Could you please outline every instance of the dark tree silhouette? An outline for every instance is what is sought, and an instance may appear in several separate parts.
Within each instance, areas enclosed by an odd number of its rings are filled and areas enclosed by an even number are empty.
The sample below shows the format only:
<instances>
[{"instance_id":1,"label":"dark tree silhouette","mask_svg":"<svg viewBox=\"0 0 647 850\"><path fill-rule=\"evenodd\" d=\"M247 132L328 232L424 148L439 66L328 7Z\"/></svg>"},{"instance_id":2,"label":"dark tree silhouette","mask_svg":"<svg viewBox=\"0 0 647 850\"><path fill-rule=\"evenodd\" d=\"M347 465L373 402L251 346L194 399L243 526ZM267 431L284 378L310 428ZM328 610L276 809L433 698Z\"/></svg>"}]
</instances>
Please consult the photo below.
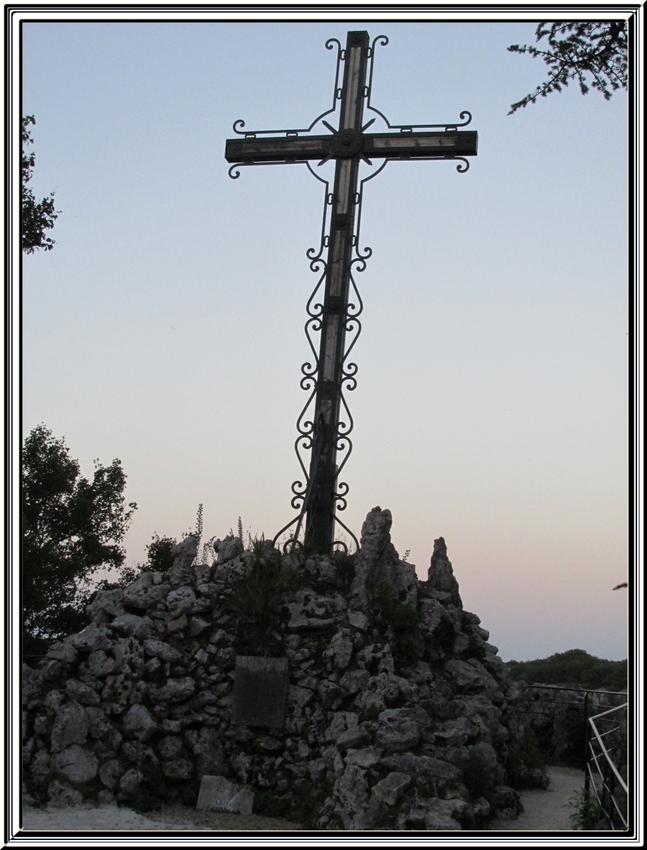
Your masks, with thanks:
<instances>
[{"instance_id":1,"label":"dark tree silhouette","mask_svg":"<svg viewBox=\"0 0 647 850\"><path fill-rule=\"evenodd\" d=\"M549 78L533 92L512 105L508 115L554 92L559 92L572 80L577 80L582 94L589 93L589 86L597 90L608 100L616 89L627 88L627 29L624 21L598 21L575 23L540 23L536 31L537 45L545 38L547 44L540 47L512 45L507 48L510 52L528 54L534 58L542 58L549 70Z\"/></svg>"},{"instance_id":2,"label":"dark tree silhouette","mask_svg":"<svg viewBox=\"0 0 647 850\"><path fill-rule=\"evenodd\" d=\"M34 143L28 126L35 124L34 116L26 116L22 118L21 201L22 210L21 219L21 239L23 252L32 253L39 248L47 251L52 249L55 243L45 232L53 228L54 223L60 212L54 208L54 192L38 202L31 188L27 185L32 177L32 173L35 163L35 155L33 151L27 155L25 147Z\"/></svg>"},{"instance_id":3,"label":"dark tree silhouette","mask_svg":"<svg viewBox=\"0 0 647 850\"><path fill-rule=\"evenodd\" d=\"M89 580L101 567L118 567L124 562L125 552L121 544L136 506L134 502L126 505L123 495L126 478L118 459L105 468L96 462L92 481L81 476L78 461L72 459L63 439L56 439L44 425L38 425L26 438L22 454L22 565L23 651L27 654L41 654L52 642L77 631L86 624L84 608L92 589Z\"/></svg>"}]
</instances>

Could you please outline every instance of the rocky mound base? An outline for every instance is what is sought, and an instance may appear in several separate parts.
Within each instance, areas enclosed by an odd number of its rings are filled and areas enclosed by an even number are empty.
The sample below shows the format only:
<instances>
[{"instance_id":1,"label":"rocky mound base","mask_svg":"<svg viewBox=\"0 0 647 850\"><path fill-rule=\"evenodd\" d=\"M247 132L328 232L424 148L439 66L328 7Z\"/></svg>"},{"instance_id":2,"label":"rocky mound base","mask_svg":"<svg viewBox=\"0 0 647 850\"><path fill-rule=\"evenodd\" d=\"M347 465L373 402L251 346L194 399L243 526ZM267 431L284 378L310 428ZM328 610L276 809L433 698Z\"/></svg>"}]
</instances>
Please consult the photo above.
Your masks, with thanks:
<instances>
[{"instance_id":1,"label":"rocky mound base","mask_svg":"<svg viewBox=\"0 0 647 850\"><path fill-rule=\"evenodd\" d=\"M523 726L513 712L521 688L509 678L477 616L464 610L443 538L436 540L427 582L418 580L414 566L401 560L390 541L391 512L375 507L363 525L360 550L355 557L284 555L262 542L246 553L237 537L217 542L218 559L213 565L195 564L197 541L190 536L175 548L175 563L168 573L144 572L128 587L99 592L88 608L92 621L83 631L53 646L36 670L23 664L23 755L26 801L69 806L85 799L126 804L144 811L164 803L195 804L203 775L224 777L253 804L253 813L287 818L317 829L461 830L479 828L494 814L515 818L520 809L519 795L509 784L512 776L541 784L545 777L523 764ZM289 685L283 728L234 724L231 704L238 655L287 657Z\"/></svg>"}]
</instances>

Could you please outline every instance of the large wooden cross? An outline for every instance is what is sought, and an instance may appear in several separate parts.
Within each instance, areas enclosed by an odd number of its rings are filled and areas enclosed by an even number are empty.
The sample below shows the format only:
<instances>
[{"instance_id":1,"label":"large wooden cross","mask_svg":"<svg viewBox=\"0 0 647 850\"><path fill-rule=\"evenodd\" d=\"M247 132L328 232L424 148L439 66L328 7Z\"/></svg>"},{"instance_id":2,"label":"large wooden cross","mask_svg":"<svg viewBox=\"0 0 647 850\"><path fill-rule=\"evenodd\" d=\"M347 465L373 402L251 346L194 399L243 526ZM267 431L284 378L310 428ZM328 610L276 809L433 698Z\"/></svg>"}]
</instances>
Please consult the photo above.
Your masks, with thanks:
<instances>
[{"instance_id":1,"label":"large wooden cross","mask_svg":"<svg viewBox=\"0 0 647 850\"><path fill-rule=\"evenodd\" d=\"M335 91L335 100L340 100L338 130L323 120L331 135L298 135L307 131L284 131L282 135L259 136L255 133L245 133L239 138L227 140L225 155L228 162L243 165L317 161L320 165L328 160L335 159L335 170L328 235L323 306L317 319L320 334L319 353L316 366L315 408L312 426L311 455L307 485L301 497L303 505L299 520L305 515L305 543L315 551L328 552L333 547L336 504L339 500L337 454L339 448L342 383L351 376L344 368L345 349L349 318L349 296L353 247L357 245L356 220L359 200L358 187L360 161L403 159L460 159L477 154L477 132L458 130L456 125L424 125L398 126L398 132L365 133L375 119L364 125L364 108L370 97L370 81L367 87L367 70L372 54L367 31L348 32L345 50L338 54L344 65L342 86ZM430 132L417 132L415 127L444 127Z\"/></svg>"}]
</instances>

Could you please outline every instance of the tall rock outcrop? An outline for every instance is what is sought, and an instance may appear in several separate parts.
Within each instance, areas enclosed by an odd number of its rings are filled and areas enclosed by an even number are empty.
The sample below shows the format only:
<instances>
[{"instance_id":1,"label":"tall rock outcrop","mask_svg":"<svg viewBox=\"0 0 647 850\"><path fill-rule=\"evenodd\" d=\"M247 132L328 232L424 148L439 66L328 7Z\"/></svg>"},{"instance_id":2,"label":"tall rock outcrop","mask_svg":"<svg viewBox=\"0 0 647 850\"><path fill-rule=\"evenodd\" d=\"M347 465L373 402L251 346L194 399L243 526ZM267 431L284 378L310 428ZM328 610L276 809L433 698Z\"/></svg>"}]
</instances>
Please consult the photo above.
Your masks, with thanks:
<instances>
[{"instance_id":1,"label":"tall rock outcrop","mask_svg":"<svg viewBox=\"0 0 647 850\"><path fill-rule=\"evenodd\" d=\"M146 807L169 801L195 804L202 776L216 776L254 796L254 812L283 816L320 829L456 830L479 827L494 812L514 817L520 809L518 794L506 784L507 764L519 741L509 713L517 693L477 616L464 610L443 538L436 540L427 582L418 580L414 566L401 561L390 539L391 512L374 508L363 525L360 550L355 557L283 555L263 544L245 553L234 538L219 541L214 565L195 564L195 540L188 538L177 549L175 563L168 573L144 572L128 587L99 592L88 608L92 621L83 631L53 646L36 670L23 666L23 761L27 793L32 800L64 806L85 799ZM284 726L244 726L231 718L237 655L271 655L287 658L289 682Z\"/></svg>"}]
</instances>

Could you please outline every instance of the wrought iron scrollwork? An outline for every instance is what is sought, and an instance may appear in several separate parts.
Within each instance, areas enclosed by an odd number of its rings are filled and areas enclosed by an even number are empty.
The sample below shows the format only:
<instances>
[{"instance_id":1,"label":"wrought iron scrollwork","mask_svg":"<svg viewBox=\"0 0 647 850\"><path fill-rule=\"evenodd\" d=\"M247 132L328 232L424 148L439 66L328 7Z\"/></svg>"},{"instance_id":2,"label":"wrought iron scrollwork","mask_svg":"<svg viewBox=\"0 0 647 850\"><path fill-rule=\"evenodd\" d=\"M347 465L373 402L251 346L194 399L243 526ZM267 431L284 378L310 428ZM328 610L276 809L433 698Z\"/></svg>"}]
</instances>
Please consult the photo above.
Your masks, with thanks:
<instances>
[{"instance_id":1,"label":"wrought iron scrollwork","mask_svg":"<svg viewBox=\"0 0 647 850\"><path fill-rule=\"evenodd\" d=\"M259 136L270 135L276 136L284 135L287 137L310 133L315 126L327 115L334 113L336 109L336 103L341 63L343 60L343 51L340 42L335 38L331 38L326 41L325 46L327 50L332 50L337 44L337 54L335 84L333 99L333 103L330 109L326 110L316 117L307 128L277 129L279 130L249 130L245 129L245 121L242 119L237 119L233 124L233 132L246 138L255 138Z\"/></svg>"},{"instance_id":2,"label":"wrought iron scrollwork","mask_svg":"<svg viewBox=\"0 0 647 850\"><path fill-rule=\"evenodd\" d=\"M301 365L300 387L309 395L297 419L297 435L294 446L302 476L291 484L291 506L298 513L274 537L273 543L290 530L289 539L283 544L284 552L303 545L299 538L303 532L321 452L328 451L331 438L338 453L333 484L334 521L349 534L358 549L360 542L336 514L347 508L348 483L340 481L340 475L354 449L350 435L355 425L344 394L356 390L358 365L348 359L363 329L360 319L364 305L356 283L356 275L365 271L373 249L361 245L362 206L365 184L381 173L389 161L397 159L445 159L457 161L456 170L463 174L470 167L465 155L447 154L414 156L400 137L418 131L444 131L428 135L433 137L457 132L471 123L472 115L466 110L459 112L459 122L394 125L371 103L376 47L389 45L388 36L380 35L373 39L367 50L368 83L363 90L364 105L373 115L359 128L342 130L341 115L337 131L331 122L325 119L338 111L342 93L340 85L341 63L345 61L346 53L339 40L332 38L325 42L326 50L336 50L336 70L331 107L320 114L308 127L278 130L248 130L243 119L234 121L233 132L247 139L268 136L296 137L309 134L319 122L333 137L318 141L310 153L316 167L307 159L281 159L281 155L267 156L275 164L305 163L312 176L324 184L325 190L319 246L306 249L306 255L311 271L317 275L317 281L307 302L304 330L312 356ZM353 231L350 235L352 249L349 263L346 268L351 286L344 297L347 303L334 306L334 312L343 311L343 351L341 355L341 374L336 370L335 399L339 398L339 411L332 435L328 421L326 443L322 443L324 431L323 418L316 422L315 411L319 391L328 392L326 384L320 385L320 357L314 336L321 333L329 314L324 312L323 289L329 270L325 252L330 247L333 198L323 165L331 159L345 159L352 157L360 160L359 188L354 197ZM383 145L376 154L374 134L363 136L379 117L398 140L388 151ZM270 164L266 162L241 162L230 165L229 176L238 180L241 166ZM304 156L304 145L282 144L278 151L294 150L297 156ZM369 156L383 158L383 162L374 168ZM336 540L333 546L348 552L347 544ZM438 149L451 147L444 138ZM467 148L456 145L453 149L464 153ZM307 453L311 454L310 466L304 460ZM422 153L433 151L429 144ZM244 154L233 153L232 159Z\"/></svg>"}]
</instances>

